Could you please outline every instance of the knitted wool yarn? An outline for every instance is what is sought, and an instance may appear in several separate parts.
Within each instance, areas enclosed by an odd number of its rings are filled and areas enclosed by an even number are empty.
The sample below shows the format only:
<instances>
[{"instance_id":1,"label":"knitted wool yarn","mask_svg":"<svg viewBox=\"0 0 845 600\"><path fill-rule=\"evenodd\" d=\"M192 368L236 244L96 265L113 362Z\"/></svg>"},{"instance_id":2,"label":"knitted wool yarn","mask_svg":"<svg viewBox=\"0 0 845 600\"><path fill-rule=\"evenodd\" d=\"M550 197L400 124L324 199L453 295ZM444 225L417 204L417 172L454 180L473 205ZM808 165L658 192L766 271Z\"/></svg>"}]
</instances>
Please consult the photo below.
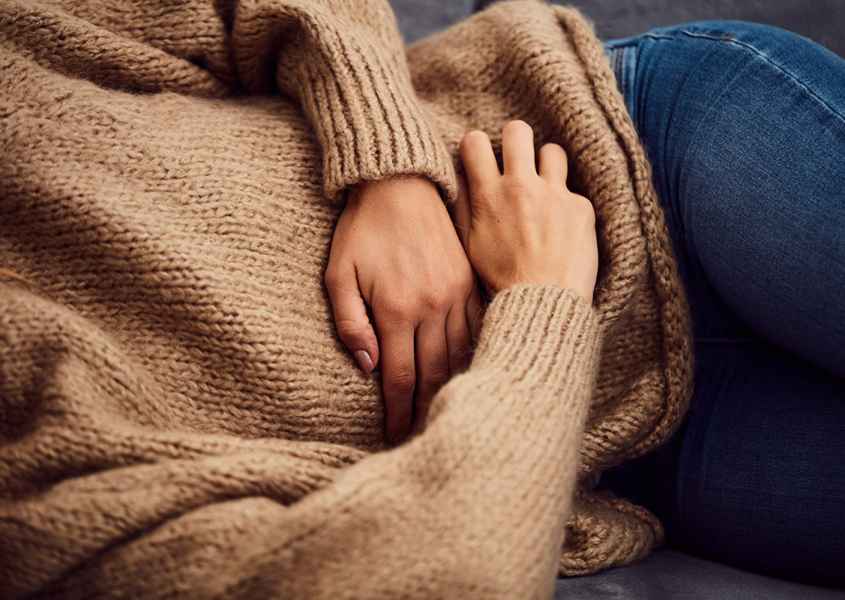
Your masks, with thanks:
<instances>
[{"instance_id":1,"label":"knitted wool yarn","mask_svg":"<svg viewBox=\"0 0 845 600\"><path fill-rule=\"evenodd\" d=\"M587 574L645 556L662 542L661 525L647 510L588 488L590 475L651 450L671 434L687 407L692 385L691 325L671 246L647 162L601 45L579 12L533 0L504 1L405 49L387 0L187 0L179 2L1 0L0 7L0 350L0 586L10 598L43 597L541 597L550 595L555 573ZM536 145L558 141L568 152L572 185L596 206L600 269L592 307L570 289L552 285L522 285L498 292L487 307L471 367L445 384L433 402L426 431L399 448L385 451L379 372L363 375L337 336L323 279L331 238L348 186L360 181L413 173L433 179L449 204L457 200L458 142L471 129L485 130L500 155L502 126L517 117L533 125Z\"/></svg>"},{"instance_id":2,"label":"knitted wool yarn","mask_svg":"<svg viewBox=\"0 0 845 600\"><path fill-rule=\"evenodd\" d=\"M662 526L651 513L626 501L588 492L587 476L648 452L671 435L685 412L692 392L693 360L689 311L663 214L652 183L650 167L602 47L589 23L575 8L529 5L498 4L472 19L410 47L408 54L415 87L434 113L453 157L466 129L483 129L490 135L497 155L501 155L501 132L505 122L518 117L526 120L534 127L537 147L549 141L561 143L568 153L574 188L592 200L596 212L600 267L594 298L606 335L597 387L591 406L582 449L581 483L568 524L568 536L560 567L563 574L586 574L644 557L663 542Z\"/></svg>"}]
</instances>

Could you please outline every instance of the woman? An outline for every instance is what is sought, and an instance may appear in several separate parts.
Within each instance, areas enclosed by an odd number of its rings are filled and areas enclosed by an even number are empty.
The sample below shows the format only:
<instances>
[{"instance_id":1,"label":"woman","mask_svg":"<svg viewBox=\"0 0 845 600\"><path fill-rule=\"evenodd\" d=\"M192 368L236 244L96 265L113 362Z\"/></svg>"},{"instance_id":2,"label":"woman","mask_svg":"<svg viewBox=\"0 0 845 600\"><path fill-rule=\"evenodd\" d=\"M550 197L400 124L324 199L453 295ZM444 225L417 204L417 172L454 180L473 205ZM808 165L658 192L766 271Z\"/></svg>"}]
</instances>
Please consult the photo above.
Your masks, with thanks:
<instances>
[{"instance_id":1,"label":"woman","mask_svg":"<svg viewBox=\"0 0 845 600\"><path fill-rule=\"evenodd\" d=\"M655 168L655 180L690 301L695 332L696 380L691 412L672 441L650 456L604 473L601 484L653 509L667 528L670 543L699 555L760 572L825 585L845 585L840 565L845 564L845 469L839 468L845 455L841 441L845 418L845 313L839 298L845 284L845 168L845 61L807 39L780 29L746 22L715 21L660 28L639 36L605 43L625 103ZM478 245L491 239L480 233L468 249L466 233L461 238L474 269L491 280L496 272L510 272L512 264L493 269L497 256L485 257ZM462 158L469 173L475 163L495 163L489 144L472 135L464 139ZM521 265L524 257L503 241L504 253ZM425 406L430 386L422 386L416 407ZM359 337L345 339L351 350L366 347ZM467 219L458 212L454 217L460 233ZM519 152L531 157L534 148L526 141ZM335 236L343 253L343 229Z\"/></svg>"}]
</instances>

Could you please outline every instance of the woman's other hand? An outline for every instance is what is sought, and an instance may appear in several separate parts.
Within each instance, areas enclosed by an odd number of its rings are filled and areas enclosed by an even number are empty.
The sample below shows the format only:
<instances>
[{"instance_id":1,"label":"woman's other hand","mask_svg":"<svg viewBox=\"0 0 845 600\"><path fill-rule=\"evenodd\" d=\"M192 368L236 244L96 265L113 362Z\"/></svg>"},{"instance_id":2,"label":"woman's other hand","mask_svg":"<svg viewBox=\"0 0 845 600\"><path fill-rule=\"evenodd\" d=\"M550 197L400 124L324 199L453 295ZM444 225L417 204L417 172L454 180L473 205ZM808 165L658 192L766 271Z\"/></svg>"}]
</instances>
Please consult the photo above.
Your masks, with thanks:
<instances>
[{"instance_id":1,"label":"woman's other hand","mask_svg":"<svg viewBox=\"0 0 845 600\"><path fill-rule=\"evenodd\" d=\"M386 406L386 436L391 443L400 443L407 433L413 419L421 423L435 394L448 379L465 368L471 356L471 336L477 332L481 301L475 276L449 214L432 181L420 176L402 176L379 181L366 181L350 189L346 205L335 228L325 279L333 310L337 332L365 372L370 372L381 360L382 388ZM366 310L368 304L373 315L375 331Z\"/></svg>"},{"instance_id":2,"label":"woman's other hand","mask_svg":"<svg viewBox=\"0 0 845 600\"><path fill-rule=\"evenodd\" d=\"M504 126L502 148L504 174L500 173L489 137L483 131L473 131L465 135L460 144L460 154L467 173L467 181L461 180L461 196L455 208L455 220L461 241L472 265L490 294L519 283L550 283L572 288L591 304L598 270L598 254L594 209L589 199L567 190L567 156L562 147L551 142L539 149L539 175L536 168L532 129L525 121L515 120Z\"/></svg>"}]
</instances>

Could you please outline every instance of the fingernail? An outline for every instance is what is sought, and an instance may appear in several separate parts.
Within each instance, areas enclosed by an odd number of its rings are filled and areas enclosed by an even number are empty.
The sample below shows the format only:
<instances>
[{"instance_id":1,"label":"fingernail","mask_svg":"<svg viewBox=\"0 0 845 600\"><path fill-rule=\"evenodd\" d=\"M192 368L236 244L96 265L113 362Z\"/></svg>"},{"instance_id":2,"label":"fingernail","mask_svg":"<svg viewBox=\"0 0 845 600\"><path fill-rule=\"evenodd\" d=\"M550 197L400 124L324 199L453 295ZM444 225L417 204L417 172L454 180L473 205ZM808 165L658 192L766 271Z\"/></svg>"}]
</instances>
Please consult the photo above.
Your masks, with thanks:
<instances>
[{"instance_id":1,"label":"fingernail","mask_svg":"<svg viewBox=\"0 0 845 600\"><path fill-rule=\"evenodd\" d=\"M354 355L361 369L366 373L370 373L373 369L373 364L369 354L364 350L359 350L354 352Z\"/></svg>"}]
</instances>

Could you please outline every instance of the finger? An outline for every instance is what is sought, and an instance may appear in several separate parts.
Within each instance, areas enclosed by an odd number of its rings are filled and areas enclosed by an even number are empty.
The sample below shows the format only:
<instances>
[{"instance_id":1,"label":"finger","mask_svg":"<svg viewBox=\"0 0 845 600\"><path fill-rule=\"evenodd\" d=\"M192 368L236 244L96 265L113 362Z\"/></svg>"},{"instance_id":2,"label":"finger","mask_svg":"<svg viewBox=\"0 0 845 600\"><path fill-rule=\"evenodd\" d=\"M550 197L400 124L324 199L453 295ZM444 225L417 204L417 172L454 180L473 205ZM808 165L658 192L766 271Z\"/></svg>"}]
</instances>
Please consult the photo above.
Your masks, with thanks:
<instances>
[{"instance_id":1,"label":"finger","mask_svg":"<svg viewBox=\"0 0 845 600\"><path fill-rule=\"evenodd\" d=\"M413 414L413 404L416 381L414 350L414 325L408 321L388 320L380 320L379 313L375 313L376 325L379 335L381 347L381 358L382 390L385 402L386 420L385 425L387 441L394 445L400 443L409 430Z\"/></svg>"},{"instance_id":2,"label":"finger","mask_svg":"<svg viewBox=\"0 0 845 600\"><path fill-rule=\"evenodd\" d=\"M489 136L483 131L478 130L467 133L463 138L459 147L461 158L467 174L467 179L470 190L474 190L492 181L501 176Z\"/></svg>"},{"instance_id":3,"label":"finger","mask_svg":"<svg viewBox=\"0 0 845 600\"><path fill-rule=\"evenodd\" d=\"M504 127L502 135L502 151L504 174L536 174L533 138L533 129L523 120L512 120Z\"/></svg>"},{"instance_id":4,"label":"finger","mask_svg":"<svg viewBox=\"0 0 845 600\"><path fill-rule=\"evenodd\" d=\"M366 305L361 294L354 265L350 264L326 271L325 281L333 312L336 330L340 339L352 353L361 369L366 373L370 373L379 362L379 348L378 339L367 314Z\"/></svg>"},{"instance_id":5,"label":"finger","mask_svg":"<svg viewBox=\"0 0 845 600\"><path fill-rule=\"evenodd\" d=\"M565 150L559 145L555 143L547 143L542 146L539 151L539 175L550 183L554 183L566 185L566 182L568 170L567 157Z\"/></svg>"},{"instance_id":6,"label":"finger","mask_svg":"<svg viewBox=\"0 0 845 600\"><path fill-rule=\"evenodd\" d=\"M415 343L417 375L417 382L415 398L414 420L419 426L423 424L433 398L436 393L449 378L449 369L448 350L446 334L446 314L439 315L433 315L422 322L416 330Z\"/></svg>"},{"instance_id":7,"label":"finger","mask_svg":"<svg viewBox=\"0 0 845 600\"><path fill-rule=\"evenodd\" d=\"M467 300L465 312L467 323L473 343L477 342L481 326L483 310L483 304L478 286L473 286L472 292Z\"/></svg>"},{"instance_id":8,"label":"finger","mask_svg":"<svg viewBox=\"0 0 845 600\"><path fill-rule=\"evenodd\" d=\"M449 359L449 368L450 378L462 372L467 368L471 355L471 335L466 316L465 302L460 302L452 307L446 319L446 337Z\"/></svg>"},{"instance_id":9,"label":"finger","mask_svg":"<svg viewBox=\"0 0 845 600\"><path fill-rule=\"evenodd\" d=\"M468 185L466 181L462 176L458 175L459 189L459 193L458 198L454 207L454 223L456 231L463 246L466 253L471 223L471 209L469 195Z\"/></svg>"}]
</instances>

